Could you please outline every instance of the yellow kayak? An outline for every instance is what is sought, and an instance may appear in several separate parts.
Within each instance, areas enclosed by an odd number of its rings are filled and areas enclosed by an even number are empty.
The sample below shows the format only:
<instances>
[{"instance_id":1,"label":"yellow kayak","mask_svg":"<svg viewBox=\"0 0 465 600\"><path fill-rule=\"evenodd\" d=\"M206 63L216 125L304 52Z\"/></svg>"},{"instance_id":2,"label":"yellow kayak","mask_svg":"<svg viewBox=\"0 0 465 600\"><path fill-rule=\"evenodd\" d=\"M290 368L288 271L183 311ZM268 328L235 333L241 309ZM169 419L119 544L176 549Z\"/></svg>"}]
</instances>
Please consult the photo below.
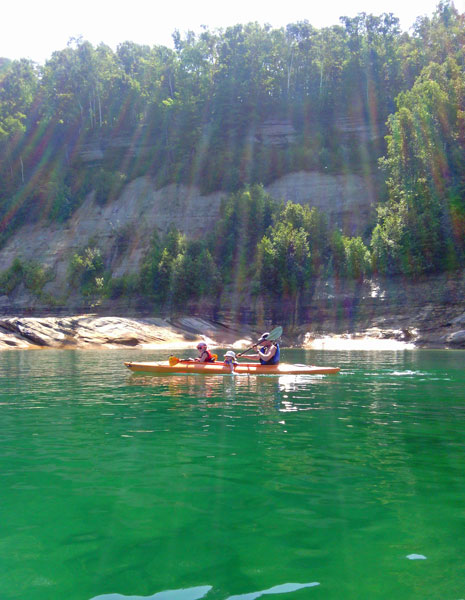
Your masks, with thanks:
<instances>
[{"instance_id":1,"label":"yellow kayak","mask_svg":"<svg viewBox=\"0 0 465 600\"><path fill-rule=\"evenodd\" d=\"M202 363L185 361L181 361L171 366L167 360L162 362L127 362L123 363L133 372L163 374L177 374L194 373L207 375L218 374L222 375L231 373L230 366L225 366L222 362L208 363ZM258 363L240 363L234 369L235 373L241 374L262 375L296 375L335 374L340 371L340 367L330 367L307 365L296 365L281 363L277 365L262 365Z\"/></svg>"}]
</instances>

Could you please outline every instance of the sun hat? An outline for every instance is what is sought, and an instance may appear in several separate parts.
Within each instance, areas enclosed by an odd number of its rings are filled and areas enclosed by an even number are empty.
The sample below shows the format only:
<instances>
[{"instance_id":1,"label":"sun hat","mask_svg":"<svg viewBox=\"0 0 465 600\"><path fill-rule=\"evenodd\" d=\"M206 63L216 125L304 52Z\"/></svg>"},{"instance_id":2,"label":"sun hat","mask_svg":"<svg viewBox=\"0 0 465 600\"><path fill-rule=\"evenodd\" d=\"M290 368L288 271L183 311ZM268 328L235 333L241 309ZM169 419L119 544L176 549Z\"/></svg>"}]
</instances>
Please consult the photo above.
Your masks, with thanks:
<instances>
[{"instance_id":1,"label":"sun hat","mask_svg":"<svg viewBox=\"0 0 465 600\"><path fill-rule=\"evenodd\" d=\"M228 351L225 353L225 357L230 357L235 359L236 357L236 355L234 351Z\"/></svg>"},{"instance_id":2,"label":"sun hat","mask_svg":"<svg viewBox=\"0 0 465 600\"><path fill-rule=\"evenodd\" d=\"M269 332L265 332L265 334L264 332L258 341L259 343L264 341L268 338L269 334Z\"/></svg>"}]
</instances>

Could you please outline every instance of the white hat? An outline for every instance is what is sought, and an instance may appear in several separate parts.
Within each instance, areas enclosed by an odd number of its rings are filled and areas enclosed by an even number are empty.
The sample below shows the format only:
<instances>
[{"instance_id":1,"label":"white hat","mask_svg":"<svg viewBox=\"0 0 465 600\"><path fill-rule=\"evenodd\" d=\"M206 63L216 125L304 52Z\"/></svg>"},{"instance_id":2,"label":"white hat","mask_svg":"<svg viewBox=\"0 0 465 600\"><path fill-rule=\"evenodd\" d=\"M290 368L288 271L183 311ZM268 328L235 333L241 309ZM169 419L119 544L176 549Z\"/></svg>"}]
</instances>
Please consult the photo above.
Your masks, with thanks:
<instances>
[{"instance_id":1,"label":"white hat","mask_svg":"<svg viewBox=\"0 0 465 600\"><path fill-rule=\"evenodd\" d=\"M231 357L235 359L236 357L236 356L234 351L228 351L225 353L225 357Z\"/></svg>"},{"instance_id":2,"label":"white hat","mask_svg":"<svg viewBox=\"0 0 465 600\"><path fill-rule=\"evenodd\" d=\"M269 332L265 332L265 334L264 332L258 341L259 343L264 341L268 338L269 334Z\"/></svg>"}]
</instances>

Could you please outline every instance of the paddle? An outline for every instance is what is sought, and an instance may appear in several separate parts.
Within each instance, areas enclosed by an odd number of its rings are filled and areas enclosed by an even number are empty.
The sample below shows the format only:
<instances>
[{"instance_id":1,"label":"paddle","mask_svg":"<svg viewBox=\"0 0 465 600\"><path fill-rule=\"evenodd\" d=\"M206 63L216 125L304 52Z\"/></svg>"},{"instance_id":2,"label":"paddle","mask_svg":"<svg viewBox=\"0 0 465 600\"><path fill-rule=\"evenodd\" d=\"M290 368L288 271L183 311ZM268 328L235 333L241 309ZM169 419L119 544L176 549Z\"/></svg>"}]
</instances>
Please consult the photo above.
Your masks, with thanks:
<instances>
[{"instance_id":1,"label":"paddle","mask_svg":"<svg viewBox=\"0 0 465 600\"><path fill-rule=\"evenodd\" d=\"M170 366L174 366L179 363L187 363L194 362L194 361L186 359L179 359L178 357L171 355L168 360ZM216 362L218 357L217 354L212 354L212 356L215 362ZM213 363L208 363L211 364Z\"/></svg>"},{"instance_id":2,"label":"paddle","mask_svg":"<svg viewBox=\"0 0 465 600\"><path fill-rule=\"evenodd\" d=\"M277 327L271 331L266 339L268 341L274 341L278 339L282 335L283 329L281 326ZM257 341L257 344L255 344L251 347L244 351L238 354L237 353L237 357L241 357L249 351L253 349L258 343Z\"/></svg>"}]
</instances>

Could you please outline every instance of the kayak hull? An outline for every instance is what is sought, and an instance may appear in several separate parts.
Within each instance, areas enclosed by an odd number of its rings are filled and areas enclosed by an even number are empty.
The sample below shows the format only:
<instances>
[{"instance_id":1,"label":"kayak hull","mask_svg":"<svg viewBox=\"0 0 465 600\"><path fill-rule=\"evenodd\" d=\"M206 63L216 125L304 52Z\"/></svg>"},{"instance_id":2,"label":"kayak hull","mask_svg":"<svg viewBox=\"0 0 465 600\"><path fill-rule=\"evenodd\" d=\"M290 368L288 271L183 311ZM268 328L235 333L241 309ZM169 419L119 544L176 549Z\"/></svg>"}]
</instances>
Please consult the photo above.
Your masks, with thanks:
<instances>
[{"instance_id":1,"label":"kayak hull","mask_svg":"<svg viewBox=\"0 0 465 600\"><path fill-rule=\"evenodd\" d=\"M162 362L125 362L124 365L134 372L141 373L168 374L188 374L223 375L232 373L230 368L220 363L210 363L180 362L171 366L167 360ZM340 371L340 367L331 367L303 365L296 365L281 363L277 365L263 365L255 363L240 363L235 368L235 373L239 374L262 375L298 375L335 374Z\"/></svg>"}]
</instances>

